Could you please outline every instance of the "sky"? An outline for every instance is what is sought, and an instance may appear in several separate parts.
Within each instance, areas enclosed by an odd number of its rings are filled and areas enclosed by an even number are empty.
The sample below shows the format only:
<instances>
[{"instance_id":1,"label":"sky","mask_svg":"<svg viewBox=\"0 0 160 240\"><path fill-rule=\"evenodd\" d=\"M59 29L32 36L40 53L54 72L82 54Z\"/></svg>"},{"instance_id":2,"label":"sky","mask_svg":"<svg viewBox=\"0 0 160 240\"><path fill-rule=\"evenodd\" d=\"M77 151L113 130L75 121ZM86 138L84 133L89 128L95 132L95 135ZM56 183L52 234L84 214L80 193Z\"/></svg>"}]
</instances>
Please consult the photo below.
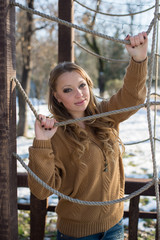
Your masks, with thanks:
<instances>
[{"instance_id":1,"label":"sky","mask_svg":"<svg viewBox=\"0 0 160 240\"><path fill-rule=\"evenodd\" d=\"M105 13L118 14L124 14L128 13L128 5L129 3L131 13L132 12L137 12L151 7L156 4L154 0L147 0L145 1L139 0L137 4L137 0L131 0L133 1L125 0L117 0L113 1L109 0L102 0L101 3L99 12L100 11ZM98 25L98 29L103 29L104 32L103 26L109 26L109 32L112 33L113 27L118 26L121 30L123 33L123 30L127 29L129 24L130 24L130 17L114 17L106 16L101 14L97 14L96 21ZM145 13L139 14L134 16L134 21L133 25L134 31L146 30L154 16L154 9L151 9L151 10ZM34 5L36 10L38 10L42 11L42 7L43 7L43 11L47 14L49 14L49 9L45 8L45 4L48 3L54 4L55 9L57 8L58 10L58 0L49 0L45 1L41 0L35 0L35 4ZM76 2L74 2L74 18L76 23L78 17L80 19L86 10L88 13L93 14L93 12L86 9L80 5ZM87 1L83 0L79 0L79 2L83 4L92 9L96 9L96 6L97 0L89 0ZM17 0L17 2L21 3L21 4L25 5L26 0Z\"/></svg>"},{"instance_id":2,"label":"sky","mask_svg":"<svg viewBox=\"0 0 160 240\"><path fill-rule=\"evenodd\" d=\"M114 17L106 16L101 14L97 14L96 19L96 25L94 29L95 30L102 33L112 37L115 33L117 26L119 29L120 39L124 39L126 35L131 34L131 30L130 25L131 21L131 17ZM101 0L100 11L105 13L118 14L124 14L128 13L128 9L129 7L131 12L136 12L144 10L149 8L155 5L156 0L144 0L146 1L138 0L140 1L134 0L131 1L127 0ZM149 10L151 11L135 15L133 21L133 36L142 31L147 31L150 24L154 16L154 9ZM83 27L85 26L82 21L82 17L85 12L93 16L94 12L88 10L80 5L76 2L74 2L74 23ZM42 11L47 14L51 14L49 9L45 8L46 3L54 4L54 8L58 10L58 0L36 0L34 5L36 10ZM97 0L79 0L79 2L83 4L92 9L96 9ZM152 37L152 30L149 36L149 46L151 49ZM25 5L26 0L15 0L24 5ZM77 36L78 34L82 34L82 32L75 30ZM42 36L44 33L42 30ZM39 30L39 34L41 34L40 32Z\"/></svg>"},{"instance_id":3,"label":"sky","mask_svg":"<svg viewBox=\"0 0 160 240\"><path fill-rule=\"evenodd\" d=\"M100 14L98 14L96 18L97 28L97 30L106 34L106 35L113 36L116 28L117 27L119 28L119 32L122 39L128 34L130 34L130 29L131 17L113 17L107 16ZM124 1L117 0L113 1L109 0L102 0L102 2L100 6L100 11L103 12L108 12L108 11L113 14L124 14L128 13L128 7L127 3L130 3L131 12L138 12L151 7L155 5L155 1L151 0L152 1L140 1L142 0L136 1L128 1L124 0ZM133 33L134 35L142 31L147 31L149 26L149 25L154 17L154 9L151 9L150 11L143 13L135 15L133 21ZM75 12L75 16L79 17L80 18L86 9L75 2L74 6ZM97 2L98 1L92 1L78 0L82 3L93 9L96 9L96 4L93 4ZM151 43L152 35L152 31L149 35L149 43Z\"/></svg>"}]
</instances>

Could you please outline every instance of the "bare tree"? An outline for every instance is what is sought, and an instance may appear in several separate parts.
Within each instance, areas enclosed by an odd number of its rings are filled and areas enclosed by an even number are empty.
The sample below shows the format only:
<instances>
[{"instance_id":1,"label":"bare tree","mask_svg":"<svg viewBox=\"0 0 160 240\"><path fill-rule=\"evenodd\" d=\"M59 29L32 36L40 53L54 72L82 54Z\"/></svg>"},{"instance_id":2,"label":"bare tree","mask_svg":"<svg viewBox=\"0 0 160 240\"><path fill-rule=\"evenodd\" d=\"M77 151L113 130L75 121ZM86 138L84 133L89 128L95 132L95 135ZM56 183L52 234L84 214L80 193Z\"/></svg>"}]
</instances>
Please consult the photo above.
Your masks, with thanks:
<instances>
[{"instance_id":1,"label":"bare tree","mask_svg":"<svg viewBox=\"0 0 160 240\"><path fill-rule=\"evenodd\" d=\"M104 62L103 60L99 58L98 61L98 86L100 91L100 95L103 96L104 94L105 86L104 69ZM91 38L88 34L85 34L84 37L87 44L95 53L101 55L100 45L99 47L97 40L97 39L94 34L93 36L92 34ZM93 16L91 23L86 23L87 27L92 30L93 30L94 26L95 26L95 22L97 13L99 11L100 3L101 5L101 0L97 0L96 12L95 13Z\"/></svg>"},{"instance_id":2,"label":"bare tree","mask_svg":"<svg viewBox=\"0 0 160 240\"><path fill-rule=\"evenodd\" d=\"M22 60L22 79L21 84L26 93L29 94L30 88L30 77L31 69L30 65L31 63L31 38L33 33L32 28L33 30L33 15L27 12L26 13L26 19L25 24L23 27L23 37L21 42ZM19 120L17 130L17 135L20 136L26 136L27 134L27 113L26 108L27 110L27 105L20 92L18 92L19 113ZM33 9L34 7L34 0L27 0L27 5L28 7Z\"/></svg>"},{"instance_id":3,"label":"bare tree","mask_svg":"<svg viewBox=\"0 0 160 240\"><path fill-rule=\"evenodd\" d=\"M44 46L47 45L46 48L49 46L50 52L54 52L55 48L50 36L50 38L48 41L43 41L43 48L39 49L37 48L42 45L39 43L37 47L37 44L36 35L37 31L45 29L49 26L48 31L51 36L55 28L55 24L47 21L37 19L31 14L22 10L17 13L17 38L16 47L18 56L17 61L17 73L18 79L21 79L21 84L23 88L29 97L30 91L30 87L31 79L38 81L39 79L39 88L37 88L37 94L39 90L42 85L42 78L46 75L41 73L41 77L36 71L37 71L36 67L42 71L44 68L39 67L40 59L46 67L46 60L44 64L44 60L48 55L48 51L44 59L43 55L45 52ZM28 125L27 118L27 105L22 96L20 92L18 92L19 115L19 119L17 129L17 136L27 136ZM26 0L28 8L34 8L34 0ZM49 5L49 9L53 12L53 6ZM36 53L35 51L36 46L38 51ZM33 72L36 75L33 78ZM44 42L48 42L48 45L44 43ZM50 65L54 64L52 61ZM36 58L37 55L37 60Z\"/></svg>"}]
</instances>

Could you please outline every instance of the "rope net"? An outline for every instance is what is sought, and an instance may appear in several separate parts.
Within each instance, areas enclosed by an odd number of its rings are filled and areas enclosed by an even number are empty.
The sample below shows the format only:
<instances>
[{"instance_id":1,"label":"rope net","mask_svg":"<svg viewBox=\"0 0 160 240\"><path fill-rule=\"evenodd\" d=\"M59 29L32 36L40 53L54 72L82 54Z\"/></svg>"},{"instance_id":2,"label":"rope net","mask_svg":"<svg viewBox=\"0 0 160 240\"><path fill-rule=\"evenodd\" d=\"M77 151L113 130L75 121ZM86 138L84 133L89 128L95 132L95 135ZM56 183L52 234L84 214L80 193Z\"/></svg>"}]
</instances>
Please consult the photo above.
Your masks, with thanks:
<instances>
[{"instance_id":1,"label":"rope net","mask_svg":"<svg viewBox=\"0 0 160 240\"><path fill-rule=\"evenodd\" d=\"M101 202L83 201L76 199L70 197L63 194L52 188L45 183L33 173L20 157L15 153L13 153L14 157L18 159L18 160L22 165L28 172L30 174L41 184L47 189L53 193L69 201L81 204L90 205L107 205L116 203L130 199L138 195L150 187L154 184L155 188L156 198L157 211L158 233L158 239L160 239L160 215L159 192L159 183L158 172L155 154L154 148L154 144L153 139L158 140L155 138L153 138L151 118L150 107L152 105L160 105L160 102L152 102L150 101L152 81L154 63L155 49L157 29L158 21L160 17L159 10L159 1L155 0L155 6L154 17L149 26L147 32L146 30L148 36L151 31L153 27L152 43L152 47L150 59L149 71L148 90L147 99L146 103L141 105L123 109L113 111L101 114L97 114L92 116L76 119L72 119L64 122L56 123L56 126L63 126L75 122L88 120L106 116L122 112L129 111L136 109L139 109L143 107L147 107L147 117L148 123L149 139L144 141L150 140L153 168L153 179L143 187L124 198L118 199L111 201ZM51 21L53 21L66 26L72 28L109 40L117 42L124 44L130 44L130 42L125 40L117 39L109 36L77 25L63 20L56 17L45 14L33 9L26 7L19 3L14 1L10 1L10 6L16 6L28 12L42 17ZM24 98L33 112L36 118L38 119L38 115L26 94L22 88L19 82L16 78L12 78L15 82L18 88L21 92ZM76 0L74 0L78 3L80 3ZM138 14L137 12L133 14ZM151 9L147 9L147 11ZM160 54L155 54L158 55Z\"/></svg>"}]
</instances>

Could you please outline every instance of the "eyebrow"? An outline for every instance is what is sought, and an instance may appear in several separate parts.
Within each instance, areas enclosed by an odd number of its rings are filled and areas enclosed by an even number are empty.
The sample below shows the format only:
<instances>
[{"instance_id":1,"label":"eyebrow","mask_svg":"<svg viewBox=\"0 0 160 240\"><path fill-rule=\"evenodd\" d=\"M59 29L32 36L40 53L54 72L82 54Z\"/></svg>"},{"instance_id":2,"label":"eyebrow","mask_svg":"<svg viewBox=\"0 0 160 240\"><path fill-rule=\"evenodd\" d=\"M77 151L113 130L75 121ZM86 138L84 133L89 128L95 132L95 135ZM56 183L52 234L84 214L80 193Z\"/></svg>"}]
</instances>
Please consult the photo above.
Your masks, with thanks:
<instances>
[{"instance_id":1,"label":"eyebrow","mask_svg":"<svg viewBox=\"0 0 160 240\"><path fill-rule=\"evenodd\" d=\"M66 87L72 87L72 85L66 85L61 88L64 89ZM85 81L87 80L83 79L79 81L79 85L80 84L84 81L87 82Z\"/></svg>"}]
</instances>

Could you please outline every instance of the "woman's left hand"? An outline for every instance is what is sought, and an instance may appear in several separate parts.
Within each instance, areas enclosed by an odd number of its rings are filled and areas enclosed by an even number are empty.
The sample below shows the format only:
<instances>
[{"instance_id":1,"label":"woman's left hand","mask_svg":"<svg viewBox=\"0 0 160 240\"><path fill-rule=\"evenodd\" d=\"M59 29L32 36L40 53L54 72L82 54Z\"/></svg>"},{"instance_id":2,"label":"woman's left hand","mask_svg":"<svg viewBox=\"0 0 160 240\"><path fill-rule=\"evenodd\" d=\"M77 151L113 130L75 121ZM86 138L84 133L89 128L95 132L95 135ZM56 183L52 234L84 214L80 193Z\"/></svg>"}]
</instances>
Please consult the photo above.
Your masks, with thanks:
<instances>
[{"instance_id":1,"label":"woman's left hand","mask_svg":"<svg viewBox=\"0 0 160 240\"><path fill-rule=\"evenodd\" d=\"M147 56L148 43L148 39L147 34L146 32L142 32L137 35L133 36L129 36L129 35L124 39L126 40L130 40L130 44L129 46L127 43L126 48L130 56L137 62L141 62L145 60Z\"/></svg>"}]
</instances>

